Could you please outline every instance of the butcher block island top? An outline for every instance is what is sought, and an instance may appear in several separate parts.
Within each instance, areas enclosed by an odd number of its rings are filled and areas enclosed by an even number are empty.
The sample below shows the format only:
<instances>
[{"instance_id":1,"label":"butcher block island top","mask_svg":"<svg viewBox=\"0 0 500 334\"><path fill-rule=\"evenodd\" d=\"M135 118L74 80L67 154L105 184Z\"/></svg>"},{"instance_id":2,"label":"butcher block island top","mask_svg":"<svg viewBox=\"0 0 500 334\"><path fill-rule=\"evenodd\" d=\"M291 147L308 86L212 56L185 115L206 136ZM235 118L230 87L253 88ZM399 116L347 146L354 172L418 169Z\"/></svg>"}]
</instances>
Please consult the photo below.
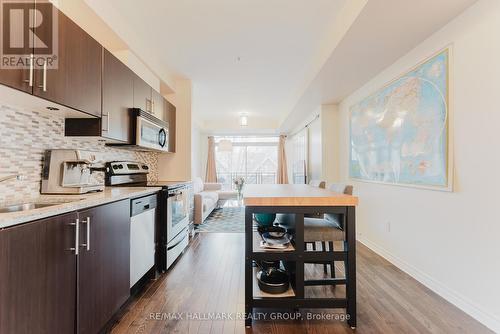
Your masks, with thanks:
<instances>
[{"instance_id":1,"label":"butcher block island top","mask_svg":"<svg viewBox=\"0 0 500 334\"><path fill-rule=\"evenodd\" d=\"M245 206L356 206L358 203L358 198L354 196L337 193L332 191L303 184L261 184L257 185L251 184L244 187L243 192L243 201Z\"/></svg>"}]
</instances>

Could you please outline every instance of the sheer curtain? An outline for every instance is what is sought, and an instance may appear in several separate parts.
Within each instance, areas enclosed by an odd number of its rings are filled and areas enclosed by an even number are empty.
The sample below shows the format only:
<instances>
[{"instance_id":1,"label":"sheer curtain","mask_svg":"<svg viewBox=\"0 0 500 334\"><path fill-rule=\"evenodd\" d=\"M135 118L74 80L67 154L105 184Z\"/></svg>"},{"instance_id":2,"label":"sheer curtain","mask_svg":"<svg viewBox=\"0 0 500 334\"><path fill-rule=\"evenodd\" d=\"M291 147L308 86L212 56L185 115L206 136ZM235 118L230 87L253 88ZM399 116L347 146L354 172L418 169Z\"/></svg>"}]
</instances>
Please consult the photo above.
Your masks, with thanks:
<instances>
[{"instance_id":1,"label":"sheer curtain","mask_svg":"<svg viewBox=\"0 0 500 334\"><path fill-rule=\"evenodd\" d=\"M213 136L209 136L208 139L208 149L207 162L206 171L205 182L209 183L213 183L217 182L216 164L215 155L215 140Z\"/></svg>"},{"instance_id":2,"label":"sheer curtain","mask_svg":"<svg viewBox=\"0 0 500 334\"><path fill-rule=\"evenodd\" d=\"M278 160L277 179L277 183L280 184L288 184L288 179L287 162L285 148L285 136L281 135L279 139L278 154Z\"/></svg>"}]
</instances>

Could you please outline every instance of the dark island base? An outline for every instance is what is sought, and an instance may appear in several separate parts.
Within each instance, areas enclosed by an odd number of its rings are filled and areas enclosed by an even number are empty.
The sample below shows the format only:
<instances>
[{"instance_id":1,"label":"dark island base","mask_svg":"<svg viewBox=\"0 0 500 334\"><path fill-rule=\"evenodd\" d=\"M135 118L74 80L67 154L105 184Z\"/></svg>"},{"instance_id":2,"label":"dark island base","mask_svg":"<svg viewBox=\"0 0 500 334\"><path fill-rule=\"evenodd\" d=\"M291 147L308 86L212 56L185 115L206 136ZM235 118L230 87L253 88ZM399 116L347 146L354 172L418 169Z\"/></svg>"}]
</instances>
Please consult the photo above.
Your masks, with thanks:
<instances>
[{"instance_id":1,"label":"dark island base","mask_svg":"<svg viewBox=\"0 0 500 334\"><path fill-rule=\"evenodd\" d=\"M294 310L316 308L345 308L348 318L347 322L351 328L356 328L356 249L355 226L355 206L320 206L316 207L286 206L246 206L245 211L245 323L247 327L252 325L254 308L287 309ZM343 250L330 252L306 250L304 242L304 215L312 213L334 213L342 215L344 224L345 238ZM346 298L305 298L304 287L312 284L304 280L304 263L334 260L344 262L346 266L345 271L345 278L331 279L328 284L346 285ZM266 251L255 247L253 213L275 213L280 214L280 222L284 223L294 235L293 249L285 251ZM293 293L289 294L272 296L266 295L255 295L254 276L253 260L283 260L292 275L291 282Z\"/></svg>"}]
</instances>

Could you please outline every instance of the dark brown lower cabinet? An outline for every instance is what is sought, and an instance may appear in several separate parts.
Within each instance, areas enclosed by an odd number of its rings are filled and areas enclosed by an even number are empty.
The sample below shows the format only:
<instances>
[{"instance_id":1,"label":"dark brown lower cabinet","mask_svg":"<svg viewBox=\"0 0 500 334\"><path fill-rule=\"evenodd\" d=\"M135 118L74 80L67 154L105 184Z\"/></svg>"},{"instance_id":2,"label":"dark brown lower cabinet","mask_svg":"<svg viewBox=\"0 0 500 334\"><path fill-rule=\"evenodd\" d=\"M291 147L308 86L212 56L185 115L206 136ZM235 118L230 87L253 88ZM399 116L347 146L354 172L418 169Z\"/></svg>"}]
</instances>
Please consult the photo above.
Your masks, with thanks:
<instances>
[{"instance_id":1,"label":"dark brown lower cabinet","mask_svg":"<svg viewBox=\"0 0 500 334\"><path fill-rule=\"evenodd\" d=\"M75 244L75 229L76 213L70 213L9 228L0 231L0 333L30 334L35 333L74 333L76 308L76 258L74 250L70 250Z\"/></svg>"},{"instance_id":2,"label":"dark brown lower cabinet","mask_svg":"<svg viewBox=\"0 0 500 334\"><path fill-rule=\"evenodd\" d=\"M129 297L130 253L130 200L123 200L117 202L78 212L80 224L80 238L82 247L78 256L78 281L77 334L93 334L98 332Z\"/></svg>"},{"instance_id":3,"label":"dark brown lower cabinet","mask_svg":"<svg viewBox=\"0 0 500 334\"><path fill-rule=\"evenodd\" d=\"M0 230L0 333L10 333L23 334L40 333L51 334L55 333L68 334L98 333L129 297L130 208L129 199L116 202L80 211L53 217ZM79 229L78 255L75 254L77 217Z\"/></svg>"}]
</instances>

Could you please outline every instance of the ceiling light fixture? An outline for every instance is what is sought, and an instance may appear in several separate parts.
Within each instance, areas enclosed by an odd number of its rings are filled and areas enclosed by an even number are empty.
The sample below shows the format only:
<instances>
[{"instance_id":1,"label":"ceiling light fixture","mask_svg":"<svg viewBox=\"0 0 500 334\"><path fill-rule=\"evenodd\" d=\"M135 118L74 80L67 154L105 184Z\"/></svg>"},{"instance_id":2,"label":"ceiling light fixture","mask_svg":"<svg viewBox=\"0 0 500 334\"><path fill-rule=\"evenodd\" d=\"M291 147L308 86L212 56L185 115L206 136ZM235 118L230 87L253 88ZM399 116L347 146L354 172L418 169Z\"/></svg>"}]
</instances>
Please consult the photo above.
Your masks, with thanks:
<instances>
[{"instance_id":1,"label":"ceiling light fixture","mask_svg":"<svg viewBox=\"0 0 500 334\"><path fill-rule=\"evenodd\" d=\"M233 146L231 140L225 139L221 139L218 144L218 150L221 152L231 152L233 148Z\"/></svg>"},{"instance_id":2,"label":"ceiling light fixture","mask_svg":"<svg viewBox=\"0 0 500 334\"><path fill-rule=\"evenodd\" d=\"M241 114L240 117L240 126L244 127L248 125L248 116L245 114Z\"/></svg>"}]
</instances>

